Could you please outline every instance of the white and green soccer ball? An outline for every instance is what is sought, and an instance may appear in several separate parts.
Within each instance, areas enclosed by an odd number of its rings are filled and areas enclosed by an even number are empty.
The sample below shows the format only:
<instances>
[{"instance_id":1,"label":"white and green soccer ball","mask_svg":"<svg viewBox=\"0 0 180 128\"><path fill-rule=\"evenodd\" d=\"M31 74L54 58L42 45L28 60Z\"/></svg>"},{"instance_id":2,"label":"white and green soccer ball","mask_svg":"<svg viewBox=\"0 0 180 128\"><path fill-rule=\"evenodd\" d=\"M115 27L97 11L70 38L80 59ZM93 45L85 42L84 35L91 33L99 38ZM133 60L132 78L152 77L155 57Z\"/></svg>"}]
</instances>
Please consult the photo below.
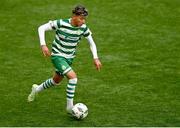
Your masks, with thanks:
<instances>
[{"instance_id":1,"label":"white and green soccer ball","mask_svg":"<svg viewBox=\"0 0 180 128\"><path fill-rule=\"evenodd\" d=\"M87 118L88 113L88 109L86 105L82 103L78 103L74 105L72 109L72 114L76 119L80 119L80 120L85 118L86 116Z\"/></svg>"}]
</instances>

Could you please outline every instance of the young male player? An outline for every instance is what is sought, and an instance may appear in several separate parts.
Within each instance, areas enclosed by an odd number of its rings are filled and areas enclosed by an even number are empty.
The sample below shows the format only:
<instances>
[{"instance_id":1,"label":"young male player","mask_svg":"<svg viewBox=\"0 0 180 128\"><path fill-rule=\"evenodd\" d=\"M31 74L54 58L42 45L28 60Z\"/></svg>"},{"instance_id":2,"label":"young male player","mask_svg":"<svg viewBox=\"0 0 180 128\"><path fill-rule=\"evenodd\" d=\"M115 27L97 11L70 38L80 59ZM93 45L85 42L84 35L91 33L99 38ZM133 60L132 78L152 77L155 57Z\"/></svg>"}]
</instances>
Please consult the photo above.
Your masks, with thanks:
<instances>
[{"instance_id":1,"label":"young male player","mask_svg":"<svg viewBox=\"0 0 180 128\"><path fill-rule=\"evenodd\" d=\"M56 85L61 82L65 75L68 79L67 90L66 89L67 95L67 105L66 110L70 113L73 106L73 99L75 92L75 88L77 84L77 77L71 66L74 56L75 58L76 47L81 39L81 37L85 37L88 40L93 57L95 66L97 70L100 70L101 66L101 62L98 58L96 46L91 35L91 32L85 23L88 12L84 6L78 5L73 9L72 13L72 17L68 19L63 19L51 21L39 27L38 30L40 41L41 48L43 53L45 57L51 56L51 59L53 64L55 68L55 72L53 77L49 79L48 79L39 85L36 84L32 85L32 90L28 97L28 102L34 101L36 94L43 90ZM50 30L54 30L55 32L55 38L52 44L52 53L51 53L46 45L45 38L45 31L49 31Z\"/></svg>"}]
</instances>

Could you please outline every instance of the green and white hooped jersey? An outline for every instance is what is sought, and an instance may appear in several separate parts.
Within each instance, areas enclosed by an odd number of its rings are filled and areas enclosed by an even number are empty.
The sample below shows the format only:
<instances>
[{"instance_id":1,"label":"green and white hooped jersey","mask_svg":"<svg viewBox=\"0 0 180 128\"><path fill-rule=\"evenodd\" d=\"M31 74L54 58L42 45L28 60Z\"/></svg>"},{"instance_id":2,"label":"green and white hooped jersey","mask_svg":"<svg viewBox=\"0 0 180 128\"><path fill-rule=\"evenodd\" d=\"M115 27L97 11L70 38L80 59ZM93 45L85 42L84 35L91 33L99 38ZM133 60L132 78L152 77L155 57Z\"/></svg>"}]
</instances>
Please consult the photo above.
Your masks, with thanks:
<instances>
[{"instance_id":1,"label":"green and white hooped jersey","mask_svg":"<svg viewBox=\"0 0 180 128\"><path fill-rule=\"evenodd\" d=\"M56 35L55 36L55 40L53 41L52 48L52 55L61 56L67 58L73 58L75 57L76 47L81 39L83 35L85 37L90 36L91 32L88 27L84 23L83 25L79 27L75 27L71 25L70 21L72 20L70 19L61 19L59 20L51 21L49 22L51 26L55 31Z\"/></svg>"}]
</instances>

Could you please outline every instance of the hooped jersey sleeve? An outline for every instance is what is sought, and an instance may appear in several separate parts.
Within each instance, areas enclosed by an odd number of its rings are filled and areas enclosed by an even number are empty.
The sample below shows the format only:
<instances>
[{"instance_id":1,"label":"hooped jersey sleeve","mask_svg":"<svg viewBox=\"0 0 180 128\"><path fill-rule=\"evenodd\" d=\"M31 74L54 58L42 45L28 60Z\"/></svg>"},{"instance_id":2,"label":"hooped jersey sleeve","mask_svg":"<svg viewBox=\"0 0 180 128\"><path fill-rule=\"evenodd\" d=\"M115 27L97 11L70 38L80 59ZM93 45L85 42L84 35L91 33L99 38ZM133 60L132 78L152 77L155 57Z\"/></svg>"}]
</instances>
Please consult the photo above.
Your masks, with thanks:
<instances>
[{"instance_id":1,"label":"hooped jersey sleeve","mask_svg":"<svg viewBox=\"0 0 180 128\"><path fill-rule=\"evenodd\" d=\"M83 35L85 37L87 37L92 34L92 33L88 27L86 25Z\"/></svg>"},{"instance_id":2,"label":"hooped jersey sleeve","mask_svg":"<svg viewBox=\"0 0 180 128\"><path fill-rule=\"evenodd\" d=\"M49 21L49 23L53 30L54 29L55 30L61 27L61 22L60 24L61 20L62 19L59 20Z\"/></svg>"}]
</instances>

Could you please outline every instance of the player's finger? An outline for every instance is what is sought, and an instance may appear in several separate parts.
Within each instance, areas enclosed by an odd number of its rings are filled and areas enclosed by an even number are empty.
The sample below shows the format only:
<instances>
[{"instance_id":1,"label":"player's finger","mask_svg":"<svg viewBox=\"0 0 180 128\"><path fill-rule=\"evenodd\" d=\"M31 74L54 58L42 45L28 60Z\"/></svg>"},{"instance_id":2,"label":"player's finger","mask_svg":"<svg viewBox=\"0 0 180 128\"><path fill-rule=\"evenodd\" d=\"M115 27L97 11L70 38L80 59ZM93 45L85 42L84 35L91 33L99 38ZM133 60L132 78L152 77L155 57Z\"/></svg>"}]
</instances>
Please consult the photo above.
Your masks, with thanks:
<instances>
[{"instance_id":1,"label":"player's finger","mask_svg":"<svg viewBox=\"0 0 180 128\"><path fill-rule=\"evenodd\" d=\"M96 68L99 72L100 70L100 66L98 65L96 65Z\"/></svg>"},{"instance_id":2,"label":"player's finger","mask_svg":"<svg viewBox=\"0 0 180 128\"><path fill-rule=\"evenodd\" d=\"M48 56L51 56L51 54L52 53L48 52Z\"/></svg>"},{"instance_id":3,"label":"player's finger","mask_svg":"<svg viewBox=\"0 0 180 128\"><path fill-rule=\"evenodd\" d=\"M46 57L50 56L50 52L49 51L45 51L45 57Z\"/></svg>"},{"instance_id":4,"label":"player's finger","mask_svg":"<svg viewBox=\"0 0 180 128\"><path fill-rule=\"evenodd\" d=\"M46 57L48 56L48 52L46 51L43 52L45 58Z\"/></svg>"},{"instance_id":5,"label":"player's finger","mask_svg":"<svg viewBox=\"0 0 180 128\"><path fill-rule=\"evenodd\" d=\"M45 58L46 54L43 50L43 54Z\"/></svg>"}]
</instances>

